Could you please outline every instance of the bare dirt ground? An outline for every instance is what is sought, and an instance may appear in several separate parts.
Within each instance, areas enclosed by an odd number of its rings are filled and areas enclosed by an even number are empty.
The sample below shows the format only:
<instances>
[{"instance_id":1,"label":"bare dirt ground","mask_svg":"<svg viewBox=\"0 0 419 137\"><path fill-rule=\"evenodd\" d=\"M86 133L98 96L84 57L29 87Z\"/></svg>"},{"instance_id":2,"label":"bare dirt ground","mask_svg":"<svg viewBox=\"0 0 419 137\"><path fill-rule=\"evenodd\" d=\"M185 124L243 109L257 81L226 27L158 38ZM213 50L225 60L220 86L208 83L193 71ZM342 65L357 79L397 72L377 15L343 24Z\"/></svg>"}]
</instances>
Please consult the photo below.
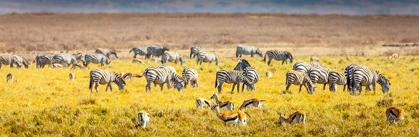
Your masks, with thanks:
<instances>
[{"instance_id":1,"label":"bare dirt ground","mask_svg":"<svg viewBox=\"0 0 419 137\"><path fill-rule=\"evenodd\" d=\"M163 13L145 14L137 13L115 14L66 14L44 13L29 13L25 14L10 14L0 15L0 53L5 54L17 54L31 58L41 52L57 53L61 51L68 52L90 52L97 47L105 47L119 50L123 58L133 57L128 52L130 48L136 46L161 45L188 56L188 49L193 45L203 46L209 51L213 51L223 57L234 57L236 44L254 45L264 51L272 49L290 51L295 56L319 56L386 55L397 52L401 55L415 55L419 54L419 49L414 47L381 47L386 43L419 43L418 25L419 17L411 15L405 16L374 15L364 16L329 15L297 15L275 14L223 14L201 13L177 13L173 14Z\"/></svg>"}]
</instances>

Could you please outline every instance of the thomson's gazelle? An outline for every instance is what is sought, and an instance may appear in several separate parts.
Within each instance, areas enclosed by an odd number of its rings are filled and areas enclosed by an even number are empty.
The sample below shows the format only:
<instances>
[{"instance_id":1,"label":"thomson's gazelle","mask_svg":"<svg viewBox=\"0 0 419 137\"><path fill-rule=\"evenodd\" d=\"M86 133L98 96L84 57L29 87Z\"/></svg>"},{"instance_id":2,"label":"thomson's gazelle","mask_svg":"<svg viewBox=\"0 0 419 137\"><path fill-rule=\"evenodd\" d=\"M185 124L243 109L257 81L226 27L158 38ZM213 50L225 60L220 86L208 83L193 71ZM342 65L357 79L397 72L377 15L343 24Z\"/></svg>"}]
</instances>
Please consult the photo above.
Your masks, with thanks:
<instances>
[{"instance_id":1,"label":"thomson's gazelle","mask_svg":"<svg viewBox=\"0 0 419 137\"><path fill-rule=\"evenodd\" d=\"M136 126L137 128L137 126L141 126L143 128L147 127L146 126L149 122L149 120L150 118L148 113L144 111L142 111L138 113L138 118L139 120Z\"/></svg>"},{"instance_id":2,"label":"thomson's gazelle","mask_svg":"<svg viewBox=\"0 0 419 137\"><path fill-rule=\"evenodd\" d=\"M247 114L250 118L250 115L248 113L239 111L229 112L227 112L223 113L219 112L219 107L218 105L214 105L211 109L211 110L215 111L216 114L218 118L224 122L225 126L227 126L227 124L232 124L236 127L238 122L241 126L245 126L247 123L247 119L245 114Z\"/></svg>"},{"instance_id":3,"label":"thomson's gazelle","mask_svg":"<svg viewBox=\"0 0 419 137\"><path fill-rule=\"evenodd\" d=\"M229 101L227 101L223 102L218 99L218 97L217 93L214 92L210 99L214 99L216 100L216 104L218 104L220 108L222 108L226 109L230 111L233 111L234 109L234 103L233 103Z\"/></svg>"},{"instance_id":4,"label":"thomson's gazelle","mask_svg":"<svg viewBox=\"0 0 419 137\"><path fill-rule=\"evenodd\" d=\"M404 113L403 109L400 108L395 106L392 106L386 110L386 114L387 120L388 121L392 124L397 124L402 120L404 120Z\"/></svg>"},{"instance_id":5,"label":"thomson's gazelle","mask_svg":"<svg viewBox=\"0 0 419 137\"><path fill-rule=\"evenodd\" d=\"M246 109L244 108L251 107L256 107L260 108L262 107L262 103L267 100L260 100L256 98L252 98L254 99L245 100L241 106L240 105L239 110Z\"/></svg>"},{"instance_id":6,"label":"thomson's gazelle","mask_svg":"<svg viewBox=\"0 0 419 137\"><path fill-rule=\"evenodd\" d=\"M199 99L196 99L196 108L199 108L200 107L201 111L203 107L211 108L213 105L214 104L210 101L206 99L201 98L197 98Z\"/></svg>"},{"instance_id":7,"label":"thomson's gazelle","mask_svg":"<svg viewBox=\"0 0 419 137\"><path fill-rule=\"evenodd\" d=\"M300 110L301 111L297 111L289 116L288 118L284 118L285 114L282 116L280 112L279 114L280 124L282 125L284 122L292 125L293 124L297 123L301 123L305 124L306 119L306 115L305 112Z\"/></svg>"}]
</instances>

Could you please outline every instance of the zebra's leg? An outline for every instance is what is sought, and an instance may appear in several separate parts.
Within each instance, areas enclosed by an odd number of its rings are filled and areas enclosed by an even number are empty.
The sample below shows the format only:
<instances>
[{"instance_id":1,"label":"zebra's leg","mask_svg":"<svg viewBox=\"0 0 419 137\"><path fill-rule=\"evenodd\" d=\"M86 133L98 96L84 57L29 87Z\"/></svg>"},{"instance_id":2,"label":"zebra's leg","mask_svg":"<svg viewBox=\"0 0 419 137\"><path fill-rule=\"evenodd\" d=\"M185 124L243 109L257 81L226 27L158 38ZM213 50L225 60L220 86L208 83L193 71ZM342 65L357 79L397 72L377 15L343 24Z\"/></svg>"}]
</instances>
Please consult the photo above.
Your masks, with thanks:
<instances>
[{"instance_id":1,"label":"zebra's leg","mask_svg":"<svg viewBox=\"0 0 419 137\"><path fill-rule=\"evenodd\" d=\"M292 83L288 82L286 88L287 92L288 91L290 86L292 85L290 84Z\"/></svg>"},{"instance_id":2,"label":"zebra's leg","mask_svg":"<svg viewBox=\"0 0 419 137\"><path fill-rule=\"evenodd\" d=\"M346 85L347 84L344 84L343 91L345 91Z\"/></svg>"},{"instance_id":3,"label":"zebra's leg","mask_svg":"<svg viewBox=\"0 0 419 137\"><path fill-rule=\"evenodd\" d=\"M251 55L252 59L254 56L254 54L252 52ZM241 57L241 56L240 55L240 57Z\"/></svg>"},{"instance_id":4,"label":"zebra's leg","mask_svg":"<svg viewBox=\"0 0 419 137\"><path fill-rule=\"evenodd\" d=\"M326 85L326 83L324 83L323 90L324 92ZM329 86L330 86L330 85L329 84Z\"/></svg>"},{"instance_id":5,"label":"zebra's leg","mask_svg":"<svg viewBox=\"0 0 419 137\"><path fill-rule=\"evenodd\" d=\"M97 94L98 92L98 90L99 82L95 82L95 88Z\"/></svg>"},{"instance_id":6,"label":"zebra's leg","mask_svg":"<svg viewBox=\"0 0 419 137\"><path fill-rule=\"evenodd\" d=\"M374 94L376 94L376 83L374 81L372 85L373 87Z\"/></svg>"},{"instance_id":7,"label":"zebra's leg","mask_svg":"<svg viewBox=\"0 0 419 137\"><path fill-rule=\"evenodd\" d=\"M148 92L151 88L150 89L151 83L150 85L151 81L148 81L146 87L146 92Z\"/></svg>"},{"instance_id":8,"label":"zebra's leg","mask_svg":"<svg viewBox=\"0 0 419 137\"><path fill-rule=\"evenodd\" d=\"M268 65L268 67L271 63L272 58L270 58L269 56Z\"/></svg>"},{"instance_id":9,"label":"zebra's leg","mask_svg":"<svg viewBox=\"0 0 419 137\"><path fill-rule=\"evenodd\" d=\"M301 92L301 91L303 84L301 84L299 88L299 92Z\"/></svg>"},{"instance_id":10,"label":"zebra's leg","mask_svg":"<svg viewBox=\"0 0 419 137\"><path fill-rule=\"evenodd\" d=\"M159 85L161 89L162 92L164 84L165 83L163 83L159 84ZM169 83L167 83L167 88L170 89Z\"/></svg>"},{"instance_id":11,"label":"zebra's leg","mask_svg":"<svg viewBox=\"0 0 419 137\"><path fill-rule=\"evenodd\" d=\"M221 94L223 93L221 92L223 83L222 81L221 81L219 81L218 89L218 93Z\"/></svg>"},{"instance_id":12,"label":"zebra's leg","mask_svg":"<svg viewBox=\"0 0 419 137\"><path fill-rule=\"evenodd\" d=\"M238 82L237 85L237 90L239 94L240 86L240 82Z\"/></svg>"},{"instance_id":13,"label":"zebra's leg","mask_svg":"<svg viewBox=\"0 0 419 137\"><path fill-rule=\"evenodd\" d=\"M233 83L231 94L233 94L234 88L235 90L236 83Z\"/></svg>"},{"instance_id":14,"label":"zebra's leg","mask_svg":"<svg viewBox=\"0 0 419 137\"><path fill-rule=\"evenodd\" d=\"M282 65L283 65L286 60L282 60Z\"/></svg>"},{"instance_id":15,"label":"zebra's leg","mask_svg":"<svg viewBox=\"0 0 419 137\"><path fill-rule=\"evenodd\" d=\"M110 83L108 83L106 87L105 92L107 92L108 88L110 85Z\"/></svg>"}]
</instances>

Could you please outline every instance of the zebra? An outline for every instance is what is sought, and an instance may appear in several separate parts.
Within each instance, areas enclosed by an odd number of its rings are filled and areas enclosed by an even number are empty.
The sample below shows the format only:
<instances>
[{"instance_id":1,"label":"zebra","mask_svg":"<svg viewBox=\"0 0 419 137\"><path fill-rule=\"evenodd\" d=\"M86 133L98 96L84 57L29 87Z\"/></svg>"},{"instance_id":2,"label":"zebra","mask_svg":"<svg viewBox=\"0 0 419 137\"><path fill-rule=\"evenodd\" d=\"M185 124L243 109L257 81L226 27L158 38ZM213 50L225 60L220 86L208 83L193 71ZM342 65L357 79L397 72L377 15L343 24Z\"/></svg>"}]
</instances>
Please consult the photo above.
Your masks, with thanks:
<instances>
[{"instance_id":1,"label":"zebra","mask_svg":"<svg viewBox=\"0 0 419 137\"><path fill-rule=\"evenodd\" d=\"M198 87L198 73L195 69L191 68L185 68L182 72L182 76L185 81L184 85L185 89L189 83L190 82L191 82L191 86L192 88L194 87Z\"/></svg>"},{"instance_id":2,"label":"zebra","mask_svg":"<svg viewBox=\"0 0 419 137\"><path fill-rule=\"evenodd\" d=\"M309 62L311 63L305 62L296 62L293 66L293 70L299 71L307 73L309 73L310 69L314 67L319 67L319 68L323 67L322 65L315 63Z\"/></svg>"},{"instance_id":3,"label":"zebra","mask_svg":"<svg viewBox=\"0 0 419 137\"><path fill-rule=\"evenodd\" d=\"M292 62L293 64L293 57L291 53L287 51L282 51L270 50L266 52L263 60L266 61L266 56L268 56L268 67L270 64L272 59L278 60L282 60L282 66L284 63L284 61L287 65L287 59L289 59L291 64Z\"/></svg>"},{"instance_id":4,"label":"zebra","mask_svg":"<svg viewBox=\"0 0 419 137\"><path fill-rule=\"evenodd\" d=\"M12 55L4 55L0 56L0 67L1 69L2 65L10 65L11 61L11 58L14 56Z\"/></svg>"},{"instance_id":5,"label":"zebra","mask_svg":"<svg viewBox=\"0 0 419 137\"><path fill-rule=\"evenodd\" d=\"M102 54L109 58L110 58L111 53L112 54L117 58L118 58L117 53L115 50L109 49L97 48L95 51L95 53Z\"/></svg>"},{"instance_id":6,"label":"zebra","mask_svg":"<svg viewBox=\"0 0 419 137\"><path fill-rule=\"evenodd\" d=\"M13 81L13 77L14 78L12 74L10 72L6 77L6 81L9 82Z\"/></svg>"},{"instance_id":7,"label":"zebra","mask_svg":"<svg viewBox=\"0 0 419 137\"><path fill-rule=\"evenodd\" d=\"M173 77L171 77L175 79L171 79L169 86L169 89L171 89L173 84L174 85L177 83L174 81L181 79L183 80L183 78L177 74L177 72L175 68L171 66L160 65L156 68L164 68L168 70L169 70L169 71Z\"/></svg>"},{"instance_id":8,"label":"zebra","mask_svg":"<svg viewBox=\"0 0 419 137\"><path fill-rule=\"evenodd\" d=\"M248 90L256 90L256 87L253 85L256 84L259 80L259 76L257 72L254 68L250 67L246 67L243 71L243 76L247 77L251 82L253 87L248 87ZM242 89L244 89L245 84L243 84Z\"/></svg>"},{"instance_id":9,"label":"zebra","mask_svg":"<svg viewBox=\"0 0 419 137\"><path fill-rule=\"evenodd\" d=\"M306 89L309 94L314 94L314 90L316 87L312 82L309 77L307 73L293 70L292 70L286 73L286 90L288 91L290 86L293 84L296 85L300 85L299 90L300 93L301 91L302 85L304 85Z\"/></svg>"},{"instance_id":10,"label":"zebra","mask_svg":"<svg viewBox=\"0 0 419 137\"><path fill-rule=\"evenodd\" d=\"M195 46L194 46L190 48L190 59L193 58L195 58L198 54L199 51L205 51L203 48Z\"/></svg>"},{"instance_id":11,"label":"zebra","mask_svg":"<svg viewBox=\"0 0 419 137\"><path fill-rule=\"evenodd\" d=\"M52 61L53 61L52 64L57 63L62 64L67 67L69 67L69 65L76 63L79 61L82 61L80 62L85 63L85 60L82 54L81 53L73 54L62 53L58 53L53 56Z\"/></svg>"},{"instance_id":12,"label":"zebra","mask_svg":"<svg viewBox=\"0 0 419 137\"><path fill-rule=\"evenodd\" d=\"M201 65L203 61L204 62L209 62L210 66L212 62L215 61L217 66L219 65L219 60L217 56L213 53L202 51L201 50L198 54L197 60L197 64Z\"/></svg>"},{"instance_id":13,"label":"zebra","mask_svg":"<svg viewBox=\"0 0 419 137\"><path fill-rule=\"evenodd\" d=\"M174 62L175 64L179 63L177 62L180 61L182 66L186 65L185 64L185 59L177 52L165 51L161 61L162 63L163 64L164 64L169 61L170 62Z\"/></svg>"},{"instance_id":14,"label":"zebra","mask_svg":"<svg viewBox=\"0 0 419 137\"><path fill-rule=\"evenodd\" d=\"M133 50L134 54L133 58L136 58L137 55L144 56L146 56L148 52L147 51L147 47L136 47L132 48L129 52L130 54Z\"/></svg>"},{"instance_id":15,"label":"zebra","mask_svg":"<svg viewBox=\"0 0 419 137\"><path fill-rule=\"evenodd\" d=\"M70 81L74 81L75 75L72 73L69 74L69 79Z\"/></svg>"},{"instance_id":16,"label":"zebra","mask_svg":"<svg viewBox=\"0 0 419 137\"><path fill-rule=\"evenodd\" d=\"M217 85L219 82L218 89L218 93L221 94L223 83L233 83L233 87L231 93L232 95L235 87L236 84L237 86L237 91L239 94L240 83L243 82L243 84L247 85L248 86L247 88L251 90L254 90L254 86L250 79L241 74L240 71L234 70L230 70L222 69L218 71L217 71L216 75L215 86L217 89Z\"/></svg>"},{"instance_id":17,"label":"zebra","mask_svg":"<svg viewBox=\"0 0 419 137\"><path fill-rule=\"evenodd\" d=\"M151 90L150 86L152 82L155 84L159 84L161 88L161 92L163 89L163 85L166 84L167 84L168 89L172 88L170 86L171 81L174 81L176 85L178 91L182 91L183 89L183 80L181 77L174 73L170 70L168 68L162 67L158 68L150 67L146 69L143 74L138 77L143 77L144 75L147 81L146 90L147 93L150 89Z\"/></svg>"},{"instance_id":18,"label":"zebra","mask_svg":"<svg viewBox=\"0 0 419 137\"><path fill-rule=\"evenodd\" d=\"M347 84L346 77L341 71L335 70L331 70L329 73L329 90L332 91L337 91L337 87L338 83L340 85L344 85L343 90L344 92Z\"/></svg>"},{"instance_id":19,"label":"zebra","mask_svg":"<svg viewBox=\"0 0 419 137\"><path fill-rule=\"evenodd\" d=\"M355 68L360 67L366 69L370 69L366 66L355 64L352 64L348 65L345 69L344 74L345 72L346 82L348 86L347 90L350 91L352 91L352 85L350 84L351 82L352 77L351 75ZM368 90L369 92L370 88L369 86L368 86L366 86L366 90ZM361 89L361 86L360 87Z\"/></svg>"},{"instance_id":20,"label":"zebra","mask_svg":"<svg viewBox=\"0 0 419 137\"><path fill-rule=\"evenodd\" d=\"M92 53L87 53L85 56L86 63L84 65L86 68L91 63L99 64L100 63L102 67L106 63L107 66L109 66L111 62L109 58L102 54Z\"/></svg>"},{"instance_id":21,"label":"zebra","mask_svg":"<svg viewBox=\"0 0 419 137\"><path fill-rule=\"evenodd\" d=\"M169 51L170 50L164 47L150 46L148 47L147 48L147 52L146 59L153 57L159 57L163 55L165 51Z\"/></svg>"},{"instance_id":22,"label":"zebra","mask_svg":"<svg viewBox=\"0 0 419 137\"><path fill-rule=\"evenodd\" d=\"M308 72L310 78L313 84L319 83L320 84L324 84L323 89L324 91L326 86L326 85L329 81L328 82L329 78L329 74L330 70L329 68L319 67L312 67ZM315 89L312 91L315 92Z\"/></svg>"},{"instance_id":23,"label":"zebra","mask_svg":"<svg viewBox=\"0 0 419 137\"><path fill-rule=\"evenodd\" d=\"M13 68L15 63L17 67L17 68L21 68L21 67L23 64L26 69L29 67L29 63L22 57L17 55L13 55L11 59L10 68Z\"/></svg>"},{"instance_id":24,"label":"zebra","mask_svg":"<svg viewBox=\"0 0 419 137\"><path fill-rule=\"evenodd\" d=\"M254 57L254 54L256 54L260 56L261 57L263 57L263 53L257 48L253 46L248 46L239 44L236 49L236 58L238 57L242 57L243 53L245 55L249 55L250 53L251 57Z\"/></svg>"},{"instance_id":25,"label":"zebra","mask_svg":"<svg viewBox=\"0 0 419 137\"><path fill-rule=\"evenodd\" d=\"M52 63L52 58L46 55L40 54L37 55L35 61L36 59L36 68L44 68L46 64L47 65L51 65Z\"/></svg>"},{"instance_id":26,"label":"zebra","mask_svg":"<svg viewBox=\"0 0 419 137\"><path fill-rule=\"evenodd\" d=\"M113 71L97 69L94 69L90 71L90 78L89 87L91 91L92 94L93 92L92 90L94 82L95 84L95 89L97 93L98 91L97 87L98 89L99 84L107 84L107 86L105 92L107 92L108 88L109 87L112 93L112 89L111 84L113 82L117 84L119 88L119 90L122 90L126 84L124 80L120 77L120 75Z\"/></svg>"},{"instance_id":27,"label":"zebra","mask_svg":"<svg viewBox=\"0 0 419 137\"><path fill-rule=\"evenodd\" d=\"M352 77L351 83L352 87L351 95L355 95L356 90L360 91L359 92L359 94L361 94L362 88L358 88L358 86L365 86L372 85L375 94L376 88L376 83L380 84L382 88L382 92L385 93L389 93L389 89L391 84L389 80L383 75L378 72L378 71L371 69L367 69L360 67L358 67L353 70L351 75Z\"/></svg>"},{"instance_id":28,"label":"zebra","mask_svg":"<svg viewBox=\"0 0 419 137\"><path fill-rule=\"evenodd\" d=\"M239 70L239 71L243 70L248 67L251 67L250 63L246 60L244 59L240 59L238 60L239 62L233 70Z\"/></svg>"}]
</instances>

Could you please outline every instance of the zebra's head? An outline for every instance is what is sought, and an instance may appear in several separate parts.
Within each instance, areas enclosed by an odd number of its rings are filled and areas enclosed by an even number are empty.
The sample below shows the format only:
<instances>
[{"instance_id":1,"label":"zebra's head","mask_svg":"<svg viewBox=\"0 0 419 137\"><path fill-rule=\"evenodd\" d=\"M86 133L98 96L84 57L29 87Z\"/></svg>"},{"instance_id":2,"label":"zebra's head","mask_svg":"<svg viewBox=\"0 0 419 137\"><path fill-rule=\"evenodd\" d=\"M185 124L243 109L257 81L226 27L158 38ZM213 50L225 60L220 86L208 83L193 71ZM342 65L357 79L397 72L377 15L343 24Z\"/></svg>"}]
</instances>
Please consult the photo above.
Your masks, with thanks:
<instances>
[{"instance_id":1,"label":"zebra's head","mask_svg":"<svg viewBox=\"0 0 419 137\"><path fill-rule=\"evenodd\" d=\"M182 57L180 57L179 60L181 61L181 65L184 66L185 64L185 59Z\"/></svg>"},{"instance_id":2,"label":"zebra's head","mask_svg":"<svg viewBox=\"0 0 419 137\"><path fill-rule=\"evenodd\" d=\"M293 58L292 54L288 52L288 58L290 59L290 63L293 63Z\"/></svg>"},{"instance_id":3,"label":"zebra's head","mask_svg":"<svg viewBox=\"0 0 419 137\"><path fill-rule=\"evenodd\" d=\"M117 56L117 52L114 50L110 50L110 54L116 55L115 56L116 58L120 58Z\"/></svg>"},{"instance_id":4,"label":"zebra's head","mask_svg":"<svg viewBox=\"0 0 419 137\"><path fill-rule=\"evenodd\" d=\"M176 75L174 79L174 82L178 91L182 91L184 87L184 81L182 77L176 74L174 75Z\"/></svg>"},{"instance_id":5,"label":"zebra's head","mask_svg":"<svg viewBox=\"0 0 419 137\"><path fill-rule=\"evenodd\" d=\"M125 81L124 80L120 75L120 74L115 73L116 78L115 83L118 85L119 89L119 90L123 90L125 85L126 85Z\"/></svg>"},{"instance_id":6,"label":"zebra's head","mask_svg":"<svg viewBox=\"0 0 419 137\"><path fill-rule=\"evenodd\" d=\"M218 57L215 57L216 65L218 66L219 65L219 61Z\"/></svg>"},{"instance_id":7,"label":"zebra's head","mask_svg":"<svg viewBox=\"0 0 419 137\"><path fill-rule=\"evenodd\" d=\"M377 82L381 85L382 89L382 92L385 93L389 93L390 86L391 84L390 82L384 75L380 74L377 72L378 74L378 80Z\"/></svg>"},{"instance_id":8,"label":"zebra's head","mask_svg":"<svg viewBox=\"0 0 419 137\"><path fill-rule=\"evenodd\" d=\"M263 57L263 54L259 48L257 48L256 53L258 55L261 57Z\"/></svg>"}]
</instances>

